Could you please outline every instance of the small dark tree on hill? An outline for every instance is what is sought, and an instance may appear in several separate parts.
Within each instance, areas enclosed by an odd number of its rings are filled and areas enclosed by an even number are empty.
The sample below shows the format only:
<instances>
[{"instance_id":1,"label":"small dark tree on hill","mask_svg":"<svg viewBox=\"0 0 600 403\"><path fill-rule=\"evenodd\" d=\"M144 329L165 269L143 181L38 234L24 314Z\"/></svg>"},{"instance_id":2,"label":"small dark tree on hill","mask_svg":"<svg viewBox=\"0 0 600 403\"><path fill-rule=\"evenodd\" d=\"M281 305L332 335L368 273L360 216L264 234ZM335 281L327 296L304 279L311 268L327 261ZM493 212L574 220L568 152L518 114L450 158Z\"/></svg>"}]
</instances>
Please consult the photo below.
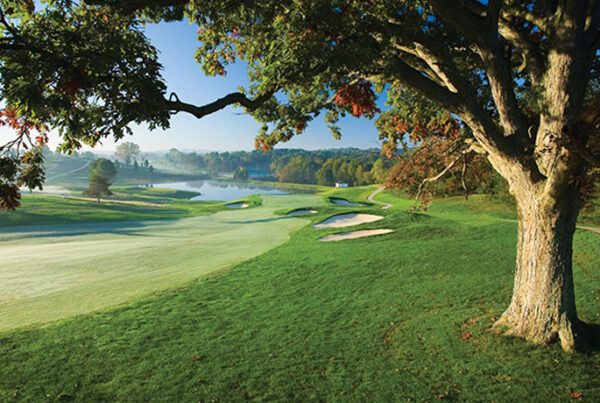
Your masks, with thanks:
<instances>
[{"instance_id":1,"label":"small dark tree on hill","mask_svg":"<svg viewBox=\"0 0 600 403\"><path fill-rule=\"evenodd\" d=\"M90 179L89 187L85 192L84 190L84 195L91 197L97 198L98 204L101 200L102 196L108 196L113 194L108 187L112 184L108 180L99 174L96 173L92 175Z\"/></svg>"},{"instance_id":2,"label":"small dark tree on hill","mask_svg":"<svg viewBox=\"0 0 600 403\"><path fill-rule=\"evenodd\" d=\"M89 175L90 179L89 188L83 193L87 196L94 197L100 202L102 196L106 196L113 195L109 188L117 174L114 164L108 159L101 158L92 162L90 166Z\"/></svg>"}]
</instances>

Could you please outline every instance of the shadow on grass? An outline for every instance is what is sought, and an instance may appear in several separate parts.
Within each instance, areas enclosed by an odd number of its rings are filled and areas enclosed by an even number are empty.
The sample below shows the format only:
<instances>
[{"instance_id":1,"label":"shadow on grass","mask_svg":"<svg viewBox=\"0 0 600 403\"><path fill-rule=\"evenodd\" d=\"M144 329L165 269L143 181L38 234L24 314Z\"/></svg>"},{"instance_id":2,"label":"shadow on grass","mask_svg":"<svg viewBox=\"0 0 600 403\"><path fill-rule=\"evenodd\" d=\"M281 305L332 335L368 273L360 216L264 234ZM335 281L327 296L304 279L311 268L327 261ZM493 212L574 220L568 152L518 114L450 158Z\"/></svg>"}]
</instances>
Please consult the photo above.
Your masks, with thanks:
<instances>
[{"instance_id":1,"label":"shadow on grass","mask_svg":"<svg viewBox=\"0 0 600 403\"><path fill-rule=\"evenodd\" d=\"M151 237L151 234L143 234L138 231L148 226L148 221L118 221L116 222L81 223L63 224L56 225L50 224L31 226L18 226L6 228L0 231L0 239L4 241L32 238L54 238L86 235L95 234L110 234L143 237ZM164 219L160 221L171 222L177 219ZM159 220L152 220L153 222Z\"/></svg>"},{"instance_id":2,"label":"shadow on grass","mask_svg":"<svg viewBox=\"0 0 600 403\"><path fill-rule=\"evenodd\" d=\"M596 352L600 352L600 324L586 323L582 321L582 325L585 333L584 344L582 347L582 351L589 353Z\"/></svg>"},{"instance_id":3,"label":"shadow on grass","mask_svg":"<svg viewBox=\"0 0 600 403\"><path fill-rule=\"evenodd\" d=\"M253 220L241 221L227 221L227 223L232 224L251 224L258 223L271 222L283 220L288 219L295 218L297 217L291 216L281 216L277 217L274 217L262 219Z\"/></svg>"}]
</instances>

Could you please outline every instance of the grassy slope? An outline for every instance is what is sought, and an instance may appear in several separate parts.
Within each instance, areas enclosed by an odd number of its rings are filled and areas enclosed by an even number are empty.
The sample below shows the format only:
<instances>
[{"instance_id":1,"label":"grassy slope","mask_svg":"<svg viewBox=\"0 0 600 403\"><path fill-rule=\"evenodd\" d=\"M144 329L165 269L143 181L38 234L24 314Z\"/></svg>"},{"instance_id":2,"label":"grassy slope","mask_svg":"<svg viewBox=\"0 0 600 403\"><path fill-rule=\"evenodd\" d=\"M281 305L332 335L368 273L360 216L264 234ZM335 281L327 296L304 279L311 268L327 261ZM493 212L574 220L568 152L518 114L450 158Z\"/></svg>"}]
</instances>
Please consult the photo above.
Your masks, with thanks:
<instances>
[{"instance_id":1,"label":"grassy slope","mask_svg":"<svg viewBox=\"0 0 600 403\"><path fill-rule=\"evenodd\" d=\"M83 158L71 157L64 155L54 154L46 159L46 187L64 186L70 188L83 188L87 187L89 180L88 173L89 169L84 166L93 160ZM114 184L119 186L152 183L169 182L202 179L203 175L199 174L191 174L183 172L168 172L156 169L151 173L147 168L140 167L136 170L131 166L126 166L122 165L118 171Z\"/></svg>"},{"instance_id":2,"label":"grassy slope","mask_svg":"<svg viewBox=\"0 0 600 403\"><path fill-rule=\"evenodd\" d=\"M286 241L289 233L307 222L303 219L273 216L273 212L278 209L299 207L299 203L319 204L321 197L305 195L301 197L283 197L265 196L262 206L243 210L229 210L210 215L177 220L125 221L55 225L19 226L7 228L0 232L0 256L4 256L0 268L0 330L36 323L42 323L119 304L148 294L177 286L211 272L232 266L262 253Z\"/></svg>"},{"instance_id":3,"label":"grassy slope","mask_svg":"<svg viewBox=\"0 0 600 403\"><path fill-rule=\"evenodd\" d=\"M308 225L294 234L291 241L223 273L180 290L113 310L79 317L49 327L0 334L0 401L69 397L84 401L96 400L221 401L263 400L424 401L446 398L464 401L572 401L569 392L579 392L587 402L600 400L600 354L567 355L557 347L537 347L523 341L494 334L489 326L507 305L510 297L516 238L516 223L497 220L511 213L475 197L467 205L457 199L436 203L428 214L405 214L408 203L385 193L377 199L397 204L394 209L326 207L312 220L316 222L338 210L376 211L388 218L360 228L395 228L392 234L337 243L318 243L315 238L336 230L316 230ZM590 322L600 323L599 235L578 230L575 241L575 275L580 317ZM339 197L362 196L360 189L336 193Z\"/></svg>"},{"instance_id":4,"label":"grassy slope","mask_svg":"<svg viewBox=\"0 0 600 403\"><path fill-rule=\"evenodd\" d=\"M55 224L108 221L149 219L180 218L214 213L225 208L222 202L187 201L198 193L157 188L115 187L111 190L116 194L111 198L118 201L122 200L133 201L137 203L126 204L108 200L100 202L52 196L34 195L23 194L22 207L14 212L0 212L0 228L9 226L24 225Z\"/></svg>"}]
</instances>

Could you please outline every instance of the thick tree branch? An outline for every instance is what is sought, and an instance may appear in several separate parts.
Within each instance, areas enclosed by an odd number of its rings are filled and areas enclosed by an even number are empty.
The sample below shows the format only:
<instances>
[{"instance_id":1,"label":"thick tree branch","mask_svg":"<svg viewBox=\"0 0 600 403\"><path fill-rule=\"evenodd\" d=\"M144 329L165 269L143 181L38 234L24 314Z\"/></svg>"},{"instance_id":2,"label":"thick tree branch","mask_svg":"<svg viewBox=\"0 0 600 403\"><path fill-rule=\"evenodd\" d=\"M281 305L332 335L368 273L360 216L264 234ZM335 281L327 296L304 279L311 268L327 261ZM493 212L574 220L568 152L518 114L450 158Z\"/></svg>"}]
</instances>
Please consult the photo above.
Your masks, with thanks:
<instances>
[{"instance_id":1,"label":"thick tree branch","mask_svg":"<svg viewBox=\"0 0 600 403\"><path fill-rule=\"evenodd\" d=\"M497 109L500 116L500 120L505 136L518 136L522 142L526 137L526 127L524 117L518 106L517 100L513 88L513 80L509 61L504 57L498 36L498 16L502 7L501 1L493 1L489 7L494 14L484 19L471 11L466 7L453 1L445 0L433 0L432 2L436 7L436 11L442 19L456 30L461 33L475 45L480 56L486 67L486 71ZM462 18L463 12L466 16L464 22Z\"/></svg>"},{"instance_id":2,"label":"thick tree branch","mask_svg":"<svg viewBox=\"0 0 600 403\"><path fill-rule=\"evenodd\" d=\"M245 94L239 92L231 93L222 98L208 104L201 106L194 105L180 101L176 94L172 93L168 100L165 100L168 108L172 113L185 112L190 113L199 119L205 116L213 113L233 104L240 104L249 111L254 111L270 99L277 90L276 88L275 90L268 91L253 99L248 98Z\"/></svg>"},{"instance_id":3,"label":"thick tree branch","mask_svg":"<svg viewBox=\"0 0 600 403\"><path fill-rule=\"evenodd\" d=\"M140 10L150 7L155 7L159 8L185 6L190 0L83 0L87 4L92 5L109 6L119 11L124 14L132 14Z\"/></svg>"},{"instance_id":4,"label":"thick tree branch","mask_svg":"<svg viewBox=\"0 0 600 403\"><path fill-rule=\"evenodd\" d=\"M471 96L463 97L441 86L413 68L400 58L395 58L393 62L387 65L388 71L384 72L385 75L397 79L407 86L422 94L450 112L458 115L470 126L476 138L487 154L493 154L507 158L520 158L523 154L523 147L512 137L504 137L489 113L483 108L478 100Z\"/></svg>"},{"instance_id":5,"label":"thick tree branch","mask_svg":"<svg viewBox=\"0 0 600 403\"><path fill-rule=\"evenodd\" d=\"M504 20L501 20L499 26L499 34L513 45L521 54L523 58L524 66L528 73L533 85L537 85L540 84L543 77L544 68L543 57L540 51L538 44L535 43L516 27Z\"/></svg>"},{"instance_id":6,"label":"thick tree branch","mask_svg":"<svg viewBox=\"0 0 600 403\"><path fill-rule=\"evenodd\" d=\"M497 30L499 20L502 7L503 7L503 0L489 0L488 3L486 15L486 24L490 30L494 31Z\"/></svg>"},{"instance_id":7,"label":"thick tree branch","mask_svg":"<svg viewBox=\"0 0 600 403\"><path fill-rule=\"evenodd\" d=\"M6 16L4 11L0 6L0 23L6 27L6 28L11 34L15 40L20 37L19 36L19 35L14 27L7 21Z\"/></svg>"},{"instance_id":8,"label":"thick tree branch","mask_svg":"<svg viewBox=\"0 0 600 403\"><path fill-rule=\"evenodd\" d=\"M403 53L403 60L413 68L425 74L430 79L439 85L446 88L455 94L457 91L453 84L449 80L447 76L445 76L438 66L430 60L429 61L424 58L422 53L416 47L412 48L408 46L400 45L395 45L395 48L399 50ZM408 57L404 55L407 54L414 57Z\"/></svg>"},{"instance_id":9,"label":"thick tree branch","mask_svg":"<svg viewBox=\"0 0 600 403\"><path fill-rule=\"evenodd\" d=\"M438 180L448 173L464 156L460 155L450 162L443 170L433 177L427 178L423 180L419 186L415 199L418 203L425 185L428 183L434 182Z\"/></svg>"},{"instance_id":10,"label":"thick tree branch","mask_svg":"<svg viewBox=\"0 0 600 403\"><path fill-rule=\"evenodd\" d=\"M600 0L595 0L591 7L590 14L586 20L585 33L585 37L588 41L588 46L594 55L600 46Z\"/></svg>"},{"instance_id":11,"label":"thick tree branch","mask_svg":"<svg viewBox=\"0 0 600 403\"><path fill-rule=\"evenodd\" d=\"M548 189L559 189L564 187L564 182L573 166L579 164L571 149L575 143L584 144L586 133L575 130L583 107L586 85L595 53L590 50L585 37L586 20L590 18L588 7L581 7L578 2L566 1L558 4L552 21L556 32L548 53L547 70L545 74L545 89L541 103L540 123L536 140L536 160L541 172L549 178ZM581 149L581 145L574 147ZM597 12L598 8L593 8Z\"/></svg>"},{"instance_id":12,"label":"thick tree branch","mask_svg":"<svg viewBox=\"0 0 600 403\"><path fill-rule=\"evenodd\" d=\"M438 15L458 32L459 32L473 42L477 42L482 33L486 32L485 25L485 20L477 13L475 13L468 8L454 0L431 0L431 2L434 7L435 11Z\"/></svg>"},{"instance_id":13,"label":"thick tree branch","mask_svg":"<svg viewBox=\"0 0 600 403\"><path fill-rule=\"evenodd\" d=\"M465 199L469 200L468 199L469 194L468 191L468 187L466 183L466 173L468 164L466 156L463 156L463 163L461 171L461 183L463 188L465 192Z\"/></svg>"},{"instance_id":14,"label":"thick tree branch","mask_svg":"<svg viewBox=\"0 0 600 403\"><path fill-rule=\"evenodd\" d=\"M544 66L543 57L540 51L538 44L533 42L519 27L515 26L514 17L517 16L522 17L520 12L515 13L515 9L510 7L498 8L500 1L496 2L495 8L491 10L492 2L487 8L481 3L475 0L460 0L469 10L490 22L496 21L498 25L498 32L501 36L512 44L516 49L520 51L524 59L525 67L528 71L533 84L536 85L540 83L543 76ZM528 21L542 29L547 31L547 25L544 19L536 19L535 23ZM530 11L526 15L533 16ZM492 18L492 12L496 13Z\"/></svg>"},{"instance_id":15,"label":"thick tree branch","mask_svg":"<svg viewBox=\"0 0 600 403\"><path fill-rule=\"evenodd\" d=\"M462 85L463 83L462 77L459 76L453 63L451 58L445 52L443 62L440 57L434 53L422 43L415 42L416 55L426 62L429 67L442 82L451 92L456 93L459 91L454 83L460 81Z\"/></svg>"}]
</instances>

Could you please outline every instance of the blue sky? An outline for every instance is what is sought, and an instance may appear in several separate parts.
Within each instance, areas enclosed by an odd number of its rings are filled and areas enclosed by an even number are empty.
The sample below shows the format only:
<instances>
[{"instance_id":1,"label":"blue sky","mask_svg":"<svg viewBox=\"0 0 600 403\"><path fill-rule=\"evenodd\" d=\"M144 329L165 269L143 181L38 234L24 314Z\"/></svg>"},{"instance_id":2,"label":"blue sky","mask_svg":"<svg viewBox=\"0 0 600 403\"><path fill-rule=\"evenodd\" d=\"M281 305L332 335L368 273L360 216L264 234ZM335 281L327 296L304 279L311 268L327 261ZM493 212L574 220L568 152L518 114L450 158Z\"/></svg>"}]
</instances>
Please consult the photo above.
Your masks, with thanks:
<instances>
[{"instance_id":1,"label":"blue sky","mask_svg":"<svg viewBox=\"0 0 600 403\"><path fill-rule=\"evenodd\" d=\"M196 28L187 22L178 22L146 26L146 31L151 41L160 51L160 60L164 67L163 74L170 92L175 91L182 101L199 105L205 104L236 90L240 85L246 86L248 82L245 66L240 63L228 67L226 77L206 77L193 57L198 44L196 37ZM133 126L134 135L126 137L123 141L134 141L145 151L167 150L173 147L186 150L203 150L220 151L251 150L254 146L254 138L260 126L250 116L243 114L242 109L231 106L216 113L200 119L184 113L174 116L171 121L171 129L164 131L160 130L150 131L144 126ZM339 125L342 130L342 139L338 141L334 140L321 117L312 122L303 134L278 147L293 148L316 149L348 147L371 148L380 146L374 122L366 119L358 119L351 116L342 120ZM105 139L102 145L96 146L96 151L114 151L115 145L111 139ZM4 128L0 132L0 142L4 143L14 136ZM50 146L54 149L59 142L58 135L54 132L50 137Z\"/></svg>"},{"instance_id":2,"label":"blue sky","mask_svg":"<svg viewBox=\"0 0 600 403\"><path fill-rule=\"evenodd\" d=\"M196 37L196 28L187 22L172 23L147 26L147 34L152 42L160 51L160 60L164 67L164 76L167 83L169 92L175 91L182 101L202 105L237 90L238 86L246 86L248 82L245 65L238 63L228 67L226 77L206 77L193 57L198 44ZM187 114L181 113L173 117L170 130L149 132L144 126L134 128L135 135L129 140L136 142L147 151L174 148L213 150L253 150L254 138L260 126L249 116L243 114L241 108L229 107L212 115L199 119ZM278 147L314 149L345 147L371 148L380 146L373 121L348 117L339 123L342 130L342 140L335 141L321 118L311 123L305 133ZM104 148L112 148L113 145L107 142Z\"/></svg>"}]
</instances>

